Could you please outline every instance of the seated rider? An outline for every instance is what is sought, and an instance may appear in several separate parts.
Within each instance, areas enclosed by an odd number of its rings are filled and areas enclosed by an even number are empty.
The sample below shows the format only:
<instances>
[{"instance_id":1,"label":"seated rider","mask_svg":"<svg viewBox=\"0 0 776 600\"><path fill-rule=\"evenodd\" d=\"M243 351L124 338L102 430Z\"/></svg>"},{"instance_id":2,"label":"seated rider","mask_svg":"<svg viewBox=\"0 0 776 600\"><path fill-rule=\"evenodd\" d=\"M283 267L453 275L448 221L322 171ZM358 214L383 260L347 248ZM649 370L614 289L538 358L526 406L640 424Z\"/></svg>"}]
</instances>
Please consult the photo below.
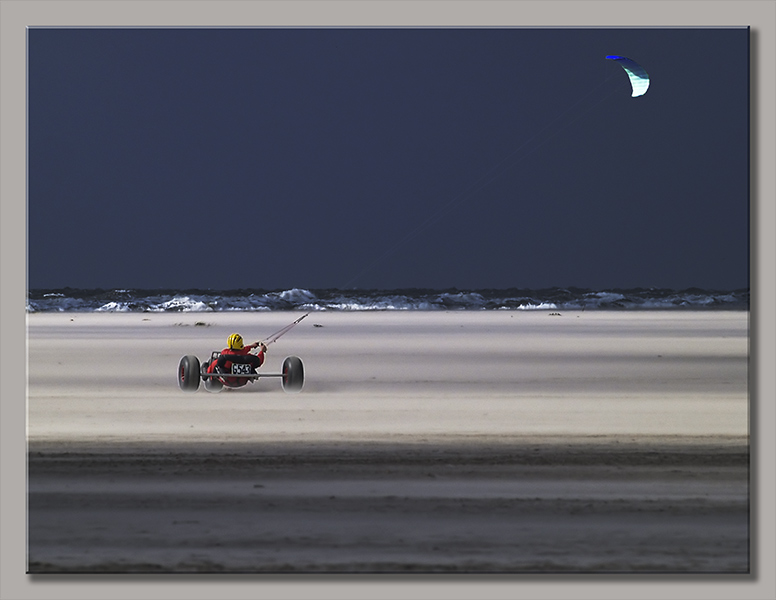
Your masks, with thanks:
<instances>
[{"instance_id":1,"label":"seated rider","mask_svg":"<svg viewBox=\"0 0 776 600\"><path fill-rule=\"evenodd\" d=\"M209 365L208 372L212 372L228 374L231 370L233 363L244 364L250 364L252 374L263 364L267 350L266 345L262 342L258 342L245 346L241 334L234 333L229 336L227 342L227 348L222 350L217 361ZM247 383L247 379L241 378L236 378L229 383L238 385ZM261 348L257 354L251 354L250 351L255 348Z\"/></svg>"}]
</instances>

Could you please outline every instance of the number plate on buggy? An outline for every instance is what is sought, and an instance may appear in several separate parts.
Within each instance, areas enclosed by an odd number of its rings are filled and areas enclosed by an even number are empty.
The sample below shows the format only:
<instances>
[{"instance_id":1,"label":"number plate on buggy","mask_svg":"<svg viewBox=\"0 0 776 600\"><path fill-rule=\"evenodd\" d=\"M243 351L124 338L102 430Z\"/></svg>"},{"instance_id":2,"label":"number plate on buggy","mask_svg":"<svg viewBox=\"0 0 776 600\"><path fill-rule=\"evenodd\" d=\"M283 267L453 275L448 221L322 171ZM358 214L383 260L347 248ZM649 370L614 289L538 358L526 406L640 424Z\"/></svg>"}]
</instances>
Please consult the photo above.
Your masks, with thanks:
<instances>
[{"instance_id":1,"label":"number plate on buggy","mask_svg":"<svg viewBox=\"0 0 776 600\"><path fill-rule=\"evenodd\" d=\"M232 374L237 375L247 375L251 374L251 366L248 364L232 363Z\"/></svg>"}]
</instances>

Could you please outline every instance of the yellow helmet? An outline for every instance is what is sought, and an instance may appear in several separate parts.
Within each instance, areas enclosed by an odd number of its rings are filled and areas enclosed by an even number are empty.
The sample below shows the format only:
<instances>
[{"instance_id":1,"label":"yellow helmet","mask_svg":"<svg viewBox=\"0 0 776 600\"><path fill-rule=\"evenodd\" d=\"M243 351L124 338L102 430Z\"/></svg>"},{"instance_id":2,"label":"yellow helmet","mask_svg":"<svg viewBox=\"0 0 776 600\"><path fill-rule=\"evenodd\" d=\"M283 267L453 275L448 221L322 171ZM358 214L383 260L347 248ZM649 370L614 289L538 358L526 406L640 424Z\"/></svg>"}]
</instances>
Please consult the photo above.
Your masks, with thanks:
<instances>
[{"instance_id":1,"label":"yellow helmet","mask_svg":"<svg viewBox=\"0 0 776 600\"><path fill-rule=\"evenodd\" d=\"M229 336L227 341L228 343L228 347L233 350L240 350L244 348L244 344L242 336L240 334L234 333Z\"/></svg>"}]
</instances>

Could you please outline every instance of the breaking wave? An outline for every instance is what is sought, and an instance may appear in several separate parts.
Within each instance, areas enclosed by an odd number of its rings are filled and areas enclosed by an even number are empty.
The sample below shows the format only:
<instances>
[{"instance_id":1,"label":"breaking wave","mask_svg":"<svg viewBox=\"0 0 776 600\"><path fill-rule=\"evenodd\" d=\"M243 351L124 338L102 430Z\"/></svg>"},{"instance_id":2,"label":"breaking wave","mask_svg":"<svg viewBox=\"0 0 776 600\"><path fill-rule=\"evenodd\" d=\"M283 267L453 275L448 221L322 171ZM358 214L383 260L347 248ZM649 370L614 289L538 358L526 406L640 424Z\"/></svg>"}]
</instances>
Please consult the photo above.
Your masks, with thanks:
<instances>
[{"instance_id":1,"label":"breaking wave","mask_svg":"<svg viewBox=\"0 0 776 600\"><path fill-rule=\"evenodd\" d=\"M316 290L296 289L271 291L247 289L235 290L204 290L76 289L29 289L26 308L28 313L43 312L199 312L222 311L378 311L401 310L651 310L680 309L749 310L749 290L718 291L694 288L679 290L649 288L597 290L574 288L483 290L430 290L420 289L398 290Z\"/></svg>"}]
</instances>

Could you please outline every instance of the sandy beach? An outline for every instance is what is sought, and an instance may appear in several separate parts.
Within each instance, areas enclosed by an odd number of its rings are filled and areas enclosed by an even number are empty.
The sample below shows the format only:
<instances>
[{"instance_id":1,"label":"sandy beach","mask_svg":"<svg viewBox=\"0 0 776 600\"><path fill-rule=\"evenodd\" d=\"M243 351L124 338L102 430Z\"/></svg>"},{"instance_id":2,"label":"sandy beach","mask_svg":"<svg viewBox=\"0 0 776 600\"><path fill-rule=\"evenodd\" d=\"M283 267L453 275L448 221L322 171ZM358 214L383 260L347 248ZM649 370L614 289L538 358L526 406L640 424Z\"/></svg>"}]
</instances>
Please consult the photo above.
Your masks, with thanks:
<instances>
[{"instance_id":1,"label":"sandy beach","mask_svg":"<svg viewBox=\"0 0 776 600\"><path fill-rule=\"evenodd\" d=\"M28 398L28 572L68 572L607 573L749 573L748 312L594 312L449 311L415 312L313 313L271 347L264 370L277 373L284 357L295 354L304 360L307 381L301 394L284 394L277 379L265 379L233 392L184 394L175 382L178 360L187 353L205 359L236 330L251 342L279 329L300 315L293 313L45 313L28 315L29 373Z\"/></svg>"}]
</instances>

